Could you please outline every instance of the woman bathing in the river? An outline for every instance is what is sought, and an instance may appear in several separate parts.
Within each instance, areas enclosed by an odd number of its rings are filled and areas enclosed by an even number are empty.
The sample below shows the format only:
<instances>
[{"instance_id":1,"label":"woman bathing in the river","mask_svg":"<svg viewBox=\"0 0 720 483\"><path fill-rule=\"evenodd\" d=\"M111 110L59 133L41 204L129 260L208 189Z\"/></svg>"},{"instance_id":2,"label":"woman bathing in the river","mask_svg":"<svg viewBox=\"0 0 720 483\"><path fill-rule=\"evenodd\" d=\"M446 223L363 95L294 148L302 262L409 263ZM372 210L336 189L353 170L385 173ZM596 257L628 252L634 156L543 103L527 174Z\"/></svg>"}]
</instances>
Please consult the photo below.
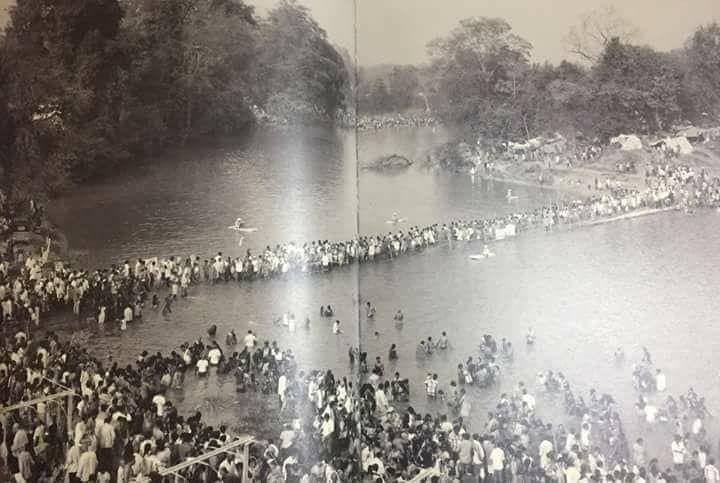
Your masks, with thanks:
<instances>
[{"instance_id":1,"label":"woman bathing in the river","mask_svg":"<svg viewBox=\"0 0 720 483\"><path fill-rule=\"evenodd\" d=\"M376 311L375 307L368 301L366 304L366 318L371 319L375 317Z\"/></svg>"},{"instance_id":2,"label":"woman bathing in the river","mask_svg":"<svg viewBox=\"0 0 720 483\"><path fill-rule=\"evenodd\" d=\"M614 357L617 362L620 362L624 360L625 356L625 354L622 348L620 347L619 347L615 350Z\"/></svg>"},{"instance_id":3,"label":"woman bathing in the river","mask_svg":"<svg viewBox=\"0 0 720 483\"><path fill-rule=\"evenodd\" d=\"M401 310L398 310L394 317L394 319L395 321L400 322L404 320L404 316Z\"/></svg>"},{"instance_id":4,"label":"woman bathing in the river","mask_svg":"<svg viewBox=\"0 0 720 483\"><path fill-rule=\"evenodd\" d=\"M234 331L235 330L230 330L230 331L226 336L226 345L230 345L229 346L238 344L237 343L237 337Z\"/></svg>"},{"instance_id":5,"label":"woman bathing in the river","mask_svg":"<svg viewBox=\"0 0 720 483\"><path fill-rule=\"evenodd\" d=\"M437 343L437 348L443 350L448 348L449 344L448 338L446 333L447 332L443 331Z\"/></svg>"},{"instance_id":6,"label":"woman bathing in the river","mask_svg":"<svg viewBox=\"0 0 720 483\"><path fill-rule=\"evenodd\" d=\"M168 295L165 299L163 308L162 309L162 315L167 315L171 313L172 313L171 305L172 306L173 299L172 295Z\"/></svg>"},{"instance_id":7,"label":"woman bathing in the river","mask_svg":"<svg viewBox=\"0 0 720 483\"><path fill-rule=\"evenodd\" d=\"M392 361L398 359L398 354L396 346L396 344L392 344L390 348L388 356L388 360Z\"/></svg>"}]
</instances>

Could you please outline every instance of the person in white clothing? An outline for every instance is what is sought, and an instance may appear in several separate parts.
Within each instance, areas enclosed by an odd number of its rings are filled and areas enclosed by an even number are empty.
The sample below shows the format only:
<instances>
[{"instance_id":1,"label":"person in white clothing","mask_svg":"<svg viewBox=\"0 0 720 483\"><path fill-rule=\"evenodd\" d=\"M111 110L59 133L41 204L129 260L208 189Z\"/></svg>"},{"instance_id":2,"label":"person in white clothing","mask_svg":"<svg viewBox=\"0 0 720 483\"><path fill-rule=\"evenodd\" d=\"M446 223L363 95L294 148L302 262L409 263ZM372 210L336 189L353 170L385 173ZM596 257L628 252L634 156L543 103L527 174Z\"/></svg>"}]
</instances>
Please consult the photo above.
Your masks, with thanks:
<instances>
[{"instance_id":1,"label":"person in white clothing","mask_svg":"<svg viewBox=\"0 0 720 483\"><path fill-rule=\"evenodd\" d=\"M581 475L578 469L575 465L573 461L570 461L564 471L565 473L565 477L566 483L577 483L580 481Z\"/></svg>"},{"instance_id":2,"label":"person in white clothing","mask_svg":"<svg viewBox=\"0 0 720 483\"><path fill-rule=\"evenodd\" d=\"M656 420L657 413L658 411L657 407L652 404L648 403L645 407L644 410L646 418L646 422L650 424L653 424Z\"/></svg>"},{"instance_id":3,"label":"person in white clothing","mask_svg":"<svg viewBox=\"0 0 720 483\"><path fill-rule=\"evenodd\" d=\"M244 338L244 343L245 347L249 349L249 350L254 348L257 343L257 337L254 335L252 330L248 330L247 334Z\"/></svg>"},{"instance_id":4,"label":"person in white clothing","mask_svg":"<svg viewBox=\"0 0 720 483\"><path fill-rule=\"evenodd\" d=\"M553 450L553 443L546 439L545 439L540 443L539 447L540 467L546 469L550 464L550 460L549 455Z\"/></svg>"},{"instance_id":5,"label":"person in white clothing","mask_svg":"<svg viewBox=\"0 0 720 483\"><path fill-rule=\"evenodd\" d=\"M287 387L287 378L285 374L282 374L278 380L278 385L277 392L279 400L281 410L285 408L285 403Z\"/></svg>"},{"instance_id":6,"label":"person in white clothing","mask_svg":"<svg viewBox=\"0 0 720 483\"><path fill-rule=\"evenodd\" d=\"M166 403L166 399L163 394L157 393L152 399L152 403L156 406L157 410L157 416L159 417L163 417L164 415L164 408Z\"/></svg>"},{"instance_id":7,"label":"person in white clothing","mask_svg":"<svg viewBox=\"0 0 720 483\"><path fill-rule=\"evenodd\" d=\"M197 362L196 365L197 373L199 376L203 376L207 374L209 364L208 360L204 358L200 358Z\"/></svg>"},{"instance_id":8,"label":"person in white clothing","mask_svg":"<svg viewBox=\"0 0 720 483\"><path fill-rule=\"evenodd\" d=\"M704 474L706 483L720 483L720 472L716 466L715 467L715 462L714 458L710 458L708 463L704 469Z\"/></svg>"},{"instance_id":9,"label":"person in white clothing","mask_svg":"<svg viewBox=\"0 0 720 483\"><path fill-rule=\"evenodd\" d=\"M676 435L671 445L673 463L676 469L680 469L684 466L687 449L683 441L681 436Z\"/></svg>"},{"instance_id":10,"label":"person in white clothing","mask_svg":"<svg viewBox=\"0 0 720 483\"><path fill-rule=\"evenodd\" d=\"M505 454L503 450L500 446L494 446L490 454L490 469L493 473L494 479L495 481L500 482L504 481L503 477L504 471L504 466Z\"/></svg>"},{"instance_id":11,"label":"person in white clothing","mask_svg":"<svg viewBox=\"0 0 720 483\"><path fill-rule=\"evenodd\" d=\"M217 366L220 362L221 359L223 355L222 352L217 345L216 346L209 350L208 353L208 358L210 365Z\"/></svg>"},{"instance_id":12,"label":"person in white clothing","mask_svg":"<svg viewBox=\"0 0 720 483\"><path fill-rule=\"evenodd\" d=\"M662 392L666 390L666 377L664 373L659 369L657 369L656 375L655 380L656 378L656 388L658 392Z\"/></svg>"}]
</instances>

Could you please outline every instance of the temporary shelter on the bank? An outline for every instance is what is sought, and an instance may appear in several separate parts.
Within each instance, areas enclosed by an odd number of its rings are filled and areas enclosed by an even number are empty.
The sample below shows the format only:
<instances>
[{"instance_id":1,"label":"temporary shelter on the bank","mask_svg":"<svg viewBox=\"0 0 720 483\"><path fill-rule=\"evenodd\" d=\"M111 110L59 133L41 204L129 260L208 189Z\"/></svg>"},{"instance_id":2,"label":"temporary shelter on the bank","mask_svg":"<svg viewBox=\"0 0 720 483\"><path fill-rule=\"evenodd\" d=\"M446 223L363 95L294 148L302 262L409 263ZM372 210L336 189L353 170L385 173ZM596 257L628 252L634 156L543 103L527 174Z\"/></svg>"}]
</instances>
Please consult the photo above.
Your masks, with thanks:
<instances>
[{"instance_id":1,"label":"temporary shelter on the bank","mask_svg":"<svg viewBox=\"0 0 720 483\"><path fill-rule=\"evenodd\" d=\"M700 128L693 126L686 126L688 127L683 127L677 130L676 133L677 136L684 136L688 141L693 142L702 142L704 135L704 130Z\"/></svg>"},{"instance_id":2,"label":"temporary shelter on the bank","mask_svg":"<svg viewBox=\"0 0 720 483\"><path fill-rule=\"evenodd\" d=\"M525 151L534 150L542 146L543 142L542 138L538 137L539 138L533 138L524 143L509 142L508 145L509 148L514 151Z\"/></svg>"},{"instance_id":3,"label":"temporary shelter on the bank","mask_svg":"<svg viewBox=\"0 0 720 483\"><path fill-rule=\"evenodd\" d=\"M642 149L642 142L636 135L632 134L628 135L622 134L615 137L611 138L610 143L619 147L621 150L626 151L637 150Z\"/></svg>"},{"instance_id":4,"label":"temporary shelter on the bank","mask_svg":"<svg viewBox=\"0 0 720 483\"><path fill-rule=\"evenodd\" d=\"M556 133L553 138L546 138L541 136L530 139L524 143L509 142L508 145L509 149L516 151L531 151L540 150L546 153L560 153L566 148L566 139L561 135Z\"/></svg>"},{"instance_id":5,"label":"temporary shelter on the bank","mask_svg":"<svg viewBox=\"0 0 720 483\"><path fill-rule=\"evenodd\" d=\"M567 147L567 143L565 138L561 134L557 133L551 138L545 139L542 147L540 148L542 152L550 154L559 154L565 151Z\"/></svg>"},{"instance_id":6,"label":"temporary shelter on the bank","mask_svg":"<svg viewBox=\"0 0 720 483\"><path fill-rule=\"evenodd\" d=\"M677 136L675 137L667 137L650 143L650 146L654 148L663 148L674 152L678 154L688 154L692 153L694 149L686 137L682 136Z\"/></svg>"},{"instance_id":7,"label":"temporary shelter on the bank","mask_svg":"<svg viewBox=\"0 0 720 483\"><path fill-rule=\"evenodd\" d=\"M685 136L677 136L672 138L668 137L664 141L667 148L679 154L689 154L693 152L693 147Z\"/></svg>"}]
</instances>

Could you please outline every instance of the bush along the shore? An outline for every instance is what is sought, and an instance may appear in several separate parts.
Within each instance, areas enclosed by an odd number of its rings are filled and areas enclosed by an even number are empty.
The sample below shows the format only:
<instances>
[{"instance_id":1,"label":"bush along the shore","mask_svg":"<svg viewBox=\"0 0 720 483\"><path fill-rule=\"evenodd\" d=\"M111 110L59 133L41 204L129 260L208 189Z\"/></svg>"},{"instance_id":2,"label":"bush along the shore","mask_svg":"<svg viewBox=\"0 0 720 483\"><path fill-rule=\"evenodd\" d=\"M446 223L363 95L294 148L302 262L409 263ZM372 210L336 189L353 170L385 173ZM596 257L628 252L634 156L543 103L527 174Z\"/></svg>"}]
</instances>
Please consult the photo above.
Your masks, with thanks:
<instances>
[{"instance_id":1,"label":"bush along the shore","mask_svg":"<svg viewBox=\"0 0 720 483\"><path fill-rule=\"evenodd\" d=\"M445 143L430 152L426 160L426 165L430 167L437 167L452 170L465 170L474 167L476 163L474 154L469 144L463 140L458 142L451 142Z\"/></svg>"}]
</instances>

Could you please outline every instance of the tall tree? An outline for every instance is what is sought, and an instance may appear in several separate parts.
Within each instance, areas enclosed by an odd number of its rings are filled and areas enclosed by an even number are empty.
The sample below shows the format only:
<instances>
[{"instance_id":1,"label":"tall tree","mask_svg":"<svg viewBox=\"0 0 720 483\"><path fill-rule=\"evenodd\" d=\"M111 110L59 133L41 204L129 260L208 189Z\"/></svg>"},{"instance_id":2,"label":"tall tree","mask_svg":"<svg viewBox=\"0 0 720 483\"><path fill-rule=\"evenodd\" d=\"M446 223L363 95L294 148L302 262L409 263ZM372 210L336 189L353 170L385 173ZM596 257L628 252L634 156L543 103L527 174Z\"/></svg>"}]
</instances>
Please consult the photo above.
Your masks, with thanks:
<instances>
[{"instance_id":1,"label":"tall tree","mask_svg":"<svg viewBox=\"0 0 720 483\"><path fill-rule=\"evenodd\" d=\"M581 61L592 64L596 63L602 55L606 47L614 37L625 43L630 43L638 39L639 33L638 29L620 15L616 8L610 5L604 5L584 15L577 26L572 27L564 40L569 52L578 57Z\"/></svg>"},{"instance_id":2,"label":"tall tree","mask_svg":"<svg viewBox=\"0 0 720 483\"><path fill-rule=\"evenodd\" d=\"M394 66L388 77L388 90L391 100L391 108L396 111L401 111L420 106L425 107L419 95L421 91L421 86L417 67L411 66Z\"/></svg>"},{"instance_id":3,"label":"tall tree","mask_svg":"<svg viewBox=\"0 0 720 483\"><path fill-rule=\"evenodd\" d=\"M255 23L251 8L241 2L230 0L128 0L123 27L123 41L131 53L131 63L127 71L123 125L126 139L142 144L151 141L162 143L177 138L183 142L192 136L233 131L251 119L246 100L250 94L248 72L255 54ZM149 137L144 131L150 128L155 131L155 136Z\"/></svg>"},{"instance_id":4,"label":"tall tree","mask_svg":"<svg viewBox=\"0 0 720 483\"><path fill-rule=\"evenodd\" d=\"M464 19L448 36L431 41L427 47L431 57L435 88L441 97L443 102L433 104L446 106L440 111L444 117L470 124L477 125L484 130L498 134L507 130L506 122L495 123L496 119L493 113L503 109L513 94L507 90L507 82L512 81L513 73L518 72L527 65L532 45L521 37L513 33L509 24L501 19L480 17Z\"/></svg>"},{"instance_id":5,"label":"tall tree","mask_svg":"<svg viewBox=\"0 0 720 483\"><path fill-rule=\"evenodd\" d=\"M698 113L714 116L720 115L720 24L712 23L705 26L700 26L689 40L684 51L687 70L685 83L691 90L688 95Z\"/></svg>"},{"instance_id":6,"label":"tall tree","mask_svg":"<svg viewBox=\"0 0 720 483\"><path fill-rule=\"evenodd\" d=\"M97 165L114 163L119 156L111 147L114 134L112 127L117 118L119 101L115 88L123 55L115 42L122 13L117 0L70 0L59 2L48 0L21 0L10 11L11 22L6 30L6 52L12 58L15 84L13 91L21 92L25 111L18 117L26 121L29 111L34 119L33 127L23 125L24 130L32 129L37 137L43 138L41 157L46 157L46 180L54 165L62 167L70 174L80 178ZM56 180L47 180L54 185Z\"/></svg>"},{"instance_id":7,"label":"tall tree","mask_svg":"<svg viewBox=\"0 0 720 483\"><path fill-rule=\"evenodd\" d=\"M624 44L617 37L609 42L594 72L596 87L593 98L593 105L599 108L598 122L602 122L601 131L607 135L615 134L622 129L637 132L656 132L664 129L680 118L681 113L678 101L681 88L682 74L673 63L670 55L655 51L648 47L641 47Z\"/></svg>"},{"instance_id":8,"label":"tall tree","mask_svg":"<svg viewBox=\"0 0 720 483\"><path fill-rule=\"evenodd\" d=\"M256 74L256 87L255 96L261 103L284 107L277 112L288 109L303 112L303 116L317 116L334 118L338 110L345 107L345 96L349 79L346 64L339 52L328 42L326 33L311 16L308 9L293 0L281 0L276 8L270 11L267 20L261 24L261 41L263 45L258 62ZM287 115L294 115L290 111Z\"/></svg>"}]
</instances>

